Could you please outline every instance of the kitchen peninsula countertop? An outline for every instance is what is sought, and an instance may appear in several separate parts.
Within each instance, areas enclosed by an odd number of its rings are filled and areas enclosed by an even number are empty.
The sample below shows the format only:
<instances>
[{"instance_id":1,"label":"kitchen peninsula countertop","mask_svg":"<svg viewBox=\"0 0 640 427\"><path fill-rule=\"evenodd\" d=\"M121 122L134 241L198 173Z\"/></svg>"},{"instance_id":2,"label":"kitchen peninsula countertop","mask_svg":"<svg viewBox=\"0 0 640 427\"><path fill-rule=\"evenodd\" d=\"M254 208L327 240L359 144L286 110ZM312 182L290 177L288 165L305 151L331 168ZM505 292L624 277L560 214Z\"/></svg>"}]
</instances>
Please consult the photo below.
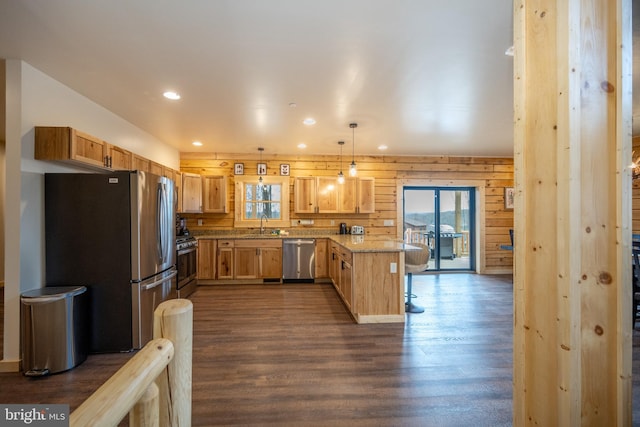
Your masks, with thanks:
<instances>
[{"instance_id":1,"label":"kitchen peninsula countertop","mask_svg":"<svg viewBox=\"0 0 640 427\"><path fill-rule=\"evenodd\" d=\"M418 250L419 248L406 244L400 240L397 240L389 237L381 236L353 235L349 234L343 235L328 232L312 233L298 232L286 234L280 234L245 232L236 232L232 231L212 234L206 234L193 236L199 239L272 239L319 238L327 238L337 243L352 252L400 252L408 250Z\"/></svg>"},{"instance_id":2,"label":"kitchen peninsula countertop","mask_svg":"<svg viewBox=\"0 0 640 427\"><path fill-rule=\"evenodd\" d=\"M334 235L329 237L330 239L343 246L350 251L355 253L358 252L402 252L408 250L417 250L420 248L406 244L402 241L382 236L350 235Z\"/></svg>"}]
</instances>

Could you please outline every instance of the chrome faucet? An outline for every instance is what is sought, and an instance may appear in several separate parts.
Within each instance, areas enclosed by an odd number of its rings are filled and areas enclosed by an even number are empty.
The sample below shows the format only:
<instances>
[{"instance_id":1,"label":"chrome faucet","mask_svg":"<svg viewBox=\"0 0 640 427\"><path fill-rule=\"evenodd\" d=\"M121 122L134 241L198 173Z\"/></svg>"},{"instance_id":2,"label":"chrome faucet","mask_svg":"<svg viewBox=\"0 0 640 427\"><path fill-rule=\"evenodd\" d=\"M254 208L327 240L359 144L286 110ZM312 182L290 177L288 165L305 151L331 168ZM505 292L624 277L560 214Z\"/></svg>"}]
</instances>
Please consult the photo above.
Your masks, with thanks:
<instances>
[{"instance_id":1,"label":"chrome faucet","mask_svg":"<svg viewBox=\"0 0 640 427\"><path fill-rule=\"evenodd\" d=\"M265 228L263 225L263 220L265 220L268 224L268 219L267 215L263 213L261 216L260 221L260 234L263 234L265 229Z\"/></svg>"}]
</instances>

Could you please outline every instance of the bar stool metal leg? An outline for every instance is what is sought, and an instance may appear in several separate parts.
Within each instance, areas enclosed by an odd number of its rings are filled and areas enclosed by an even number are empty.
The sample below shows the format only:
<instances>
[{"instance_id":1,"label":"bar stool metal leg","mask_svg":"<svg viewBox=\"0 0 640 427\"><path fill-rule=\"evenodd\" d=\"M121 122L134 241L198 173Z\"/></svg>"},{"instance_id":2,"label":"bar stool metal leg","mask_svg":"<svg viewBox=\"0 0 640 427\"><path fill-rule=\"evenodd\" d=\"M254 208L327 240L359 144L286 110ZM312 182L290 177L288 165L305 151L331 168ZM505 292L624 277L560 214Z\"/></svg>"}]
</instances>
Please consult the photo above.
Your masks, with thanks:
<instances>
[{"instance_id":1,"label":"bar stool metal leg","mask_svg":"<svg viewBox=\"0 0 640 427\"><path fill-rule=\"evenodd\" d=\"M408 291L407 296L407 300L405 304L405 312L412 313L420 313L424 312L424 308L416 305L411 302L412 296L412 273L407 273L407 281L408 279L407 288Z\"/></svg>"}]
</instances>

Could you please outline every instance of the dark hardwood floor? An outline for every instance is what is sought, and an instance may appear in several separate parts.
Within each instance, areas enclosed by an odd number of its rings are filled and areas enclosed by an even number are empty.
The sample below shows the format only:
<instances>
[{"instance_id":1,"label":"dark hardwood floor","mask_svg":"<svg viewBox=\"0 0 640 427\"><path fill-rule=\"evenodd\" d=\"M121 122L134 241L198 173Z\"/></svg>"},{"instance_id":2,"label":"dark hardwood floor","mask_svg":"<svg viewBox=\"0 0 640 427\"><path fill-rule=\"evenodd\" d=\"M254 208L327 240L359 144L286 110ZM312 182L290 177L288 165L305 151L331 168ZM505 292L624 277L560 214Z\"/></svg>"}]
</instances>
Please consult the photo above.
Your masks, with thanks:
<instances>
[{"instance_id":1,"label":"dark hardwood floor","mask_svg":"<svg viewBox=\"0 0 640 427\"><path fill-rule=\"evenodd\" d=\"M193 393L193 426L237 425L398 426L510 426L512 414L512 281L510 276L484 276L468 274L414 275L415 303L425 306L425 313L408 315L406 324L355 325L332 287L327 284L216 286L201 287L191 298L194 304ZM72 410L130 358L131 354L92 355L74 370L40 379L30 379L18 374L0 374L0 403L68 403ZM636 360L640 342L637 331L634 337L634 374L638 371L640 360ZM634 419L638 420L640 402L634 398ZM634 391L640 384L639 376L634 375Z\"/></svg>"}]
</instances>

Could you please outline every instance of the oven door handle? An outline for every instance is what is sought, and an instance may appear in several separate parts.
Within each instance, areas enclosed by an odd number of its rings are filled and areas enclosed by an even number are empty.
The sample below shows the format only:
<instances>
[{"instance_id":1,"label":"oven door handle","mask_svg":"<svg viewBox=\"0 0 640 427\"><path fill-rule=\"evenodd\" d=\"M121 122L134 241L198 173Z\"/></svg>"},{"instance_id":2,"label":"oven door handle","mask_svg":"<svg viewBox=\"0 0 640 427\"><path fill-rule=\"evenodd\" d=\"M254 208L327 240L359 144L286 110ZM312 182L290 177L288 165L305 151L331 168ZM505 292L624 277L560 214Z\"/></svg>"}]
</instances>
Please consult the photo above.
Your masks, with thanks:
<instances>
[{"instance_id":1,"label":"oven door handle","mask_svg":"<svg viewBox=\"0 0 640 427\"><path fill-rule=\"evenodd\" d=\"M148 284L141 286L141 290L145 291L156 287L172 279L177 275L177 271L172 271L169 275L165 276L162 278L149 284Z\"/></svg>"},{"instance_id":2,"label":"oven door handle","mask_svg":"<svg viewBox=\"0 0 640 427\"><path fill-rule=\"evenodd\" d=\"M190 247L178 250L177 254L178 256L187 254L193 252L197 250L197 247L195 246L191 246L193 247Z\"/></svg>"}]
</instances>

